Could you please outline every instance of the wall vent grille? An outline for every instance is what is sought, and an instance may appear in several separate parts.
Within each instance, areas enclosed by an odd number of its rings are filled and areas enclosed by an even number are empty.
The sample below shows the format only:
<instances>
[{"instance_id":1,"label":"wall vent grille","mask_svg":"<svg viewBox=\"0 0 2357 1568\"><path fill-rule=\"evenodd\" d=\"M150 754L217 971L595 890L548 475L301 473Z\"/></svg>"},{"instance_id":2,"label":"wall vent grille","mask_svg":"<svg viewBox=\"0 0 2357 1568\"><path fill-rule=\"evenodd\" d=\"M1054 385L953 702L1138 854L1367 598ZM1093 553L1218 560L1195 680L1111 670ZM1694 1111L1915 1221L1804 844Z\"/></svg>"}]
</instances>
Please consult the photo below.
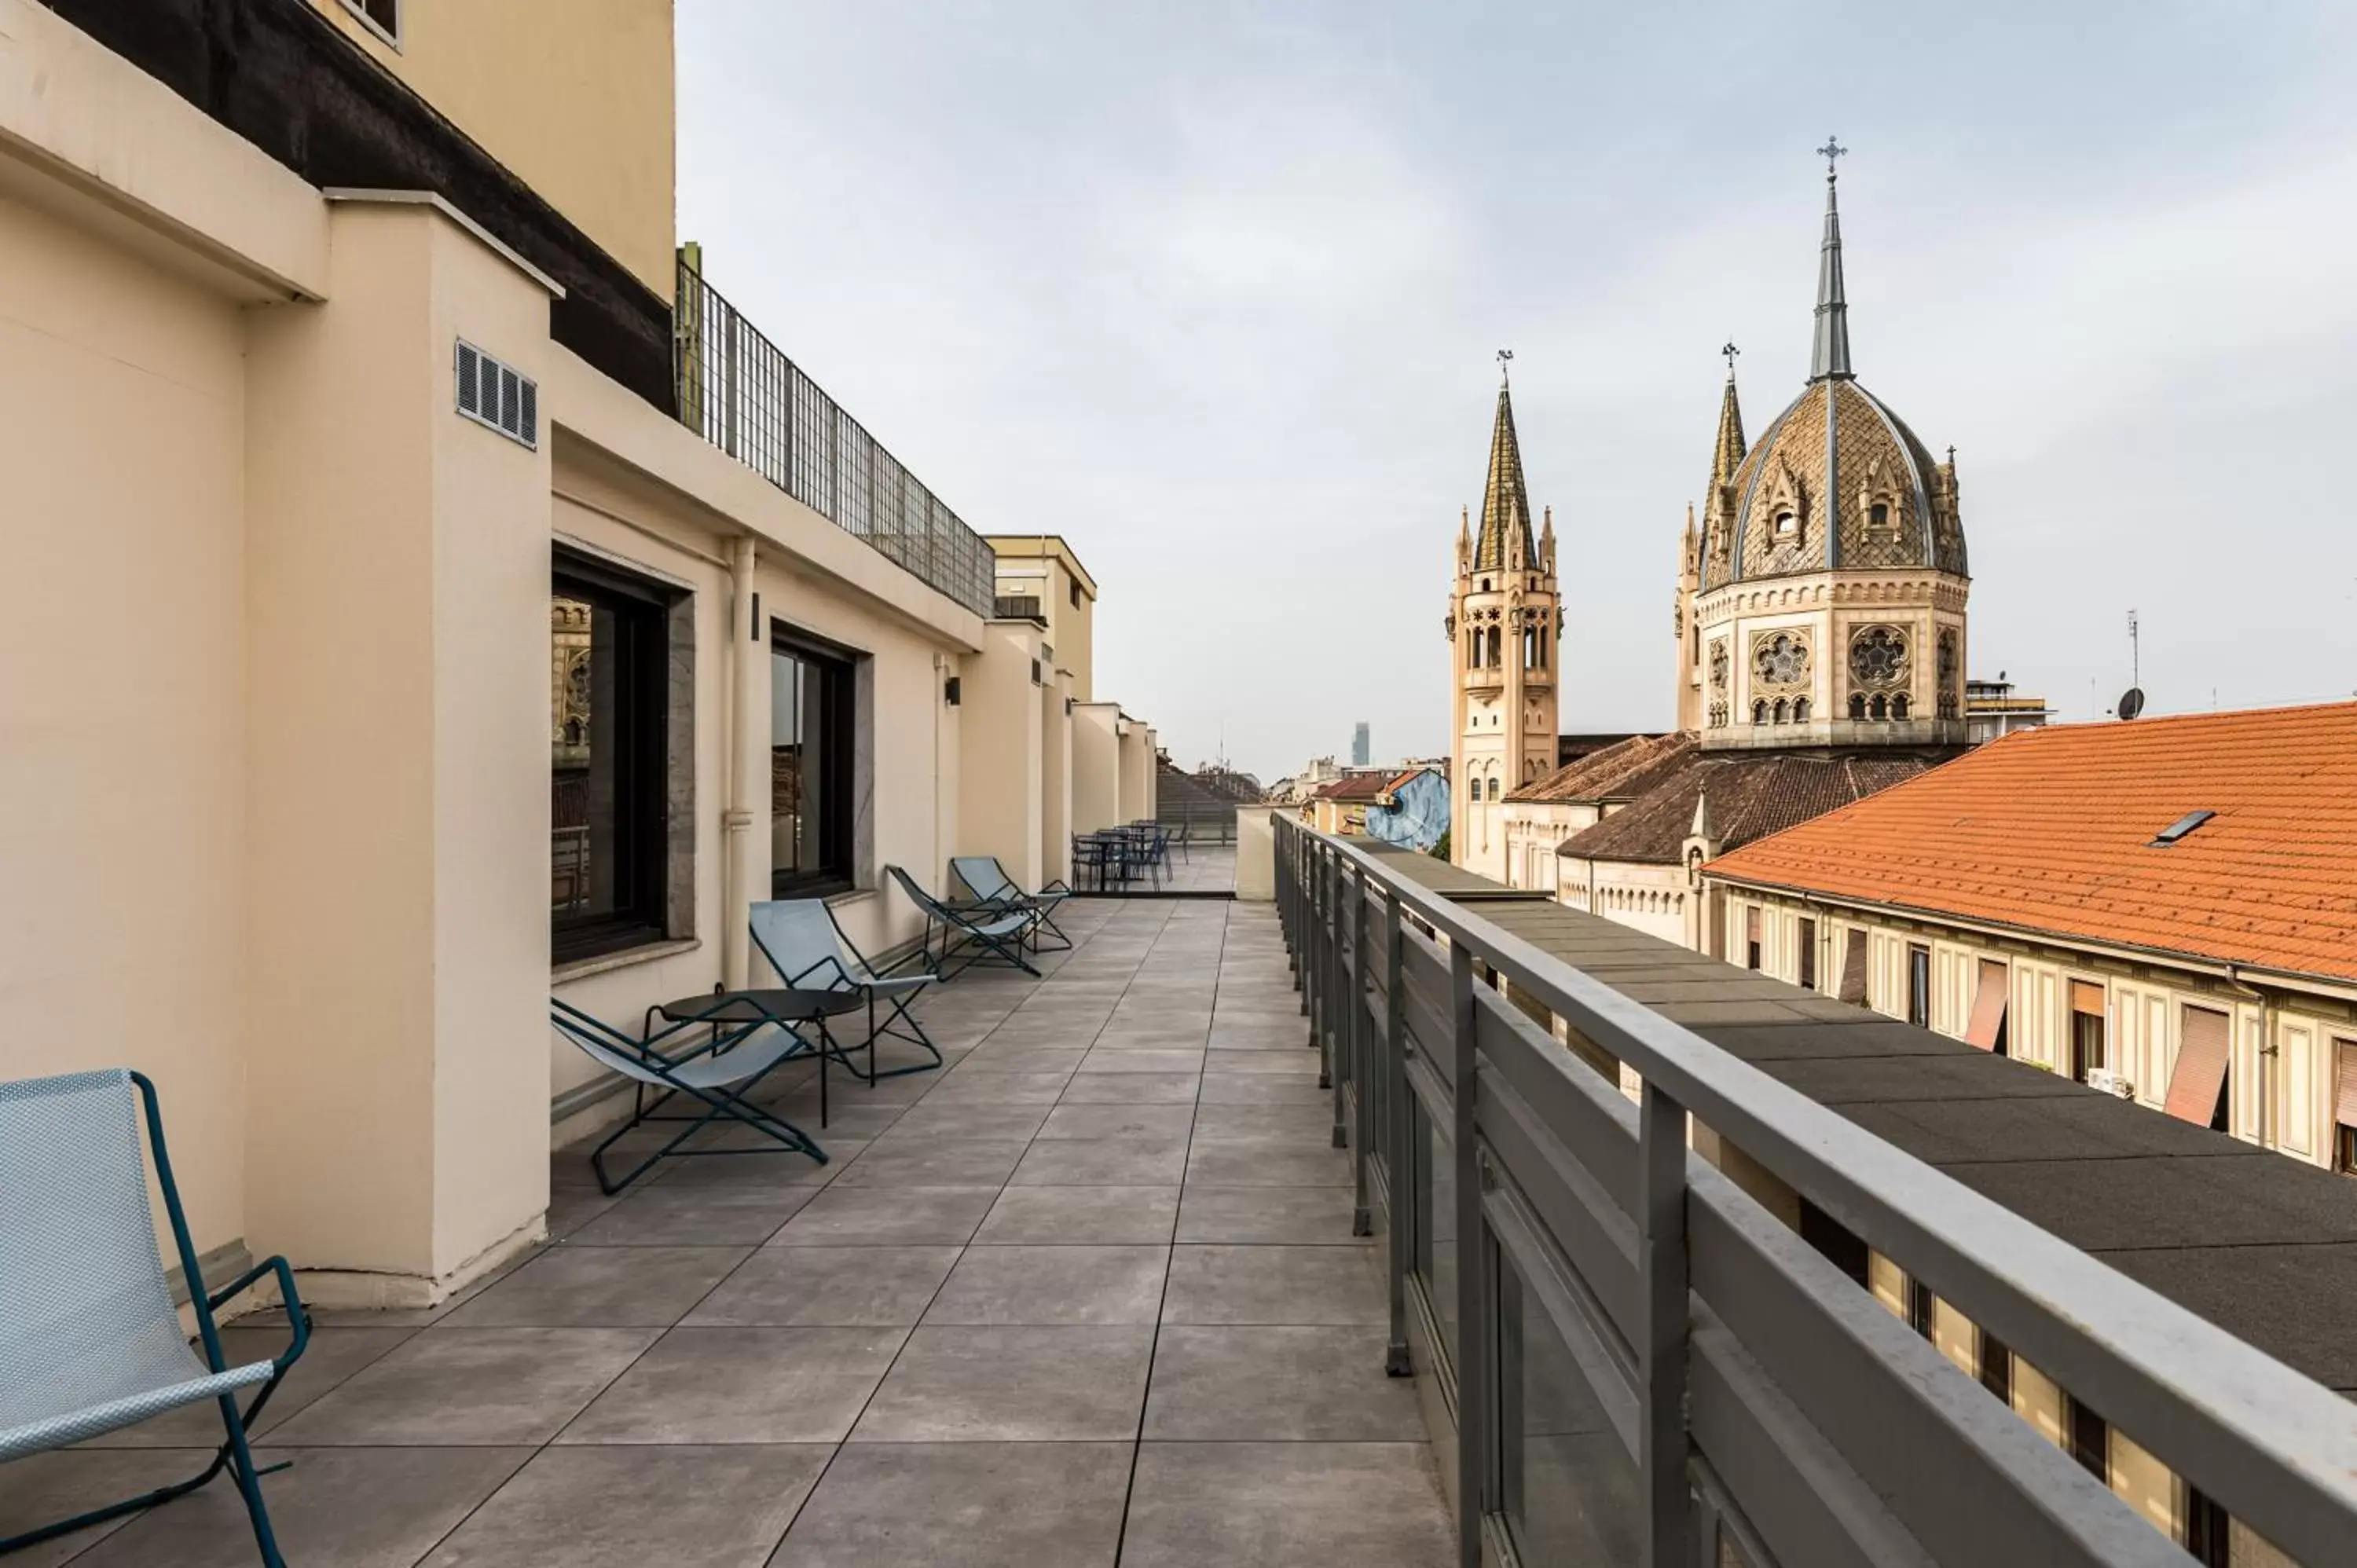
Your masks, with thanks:
<instances>
[{"instance_id":1,"label":"wall vent grille","mask_svg":"<svg viewBox=\"0 0 2357 1568\"><path fill-rule=\"evenodd\" d=\"M458 413L497 431L530 448L538 448L537 387L534 381L461 339L456 349L456 404Z\"/></svg>"}]
</instances>

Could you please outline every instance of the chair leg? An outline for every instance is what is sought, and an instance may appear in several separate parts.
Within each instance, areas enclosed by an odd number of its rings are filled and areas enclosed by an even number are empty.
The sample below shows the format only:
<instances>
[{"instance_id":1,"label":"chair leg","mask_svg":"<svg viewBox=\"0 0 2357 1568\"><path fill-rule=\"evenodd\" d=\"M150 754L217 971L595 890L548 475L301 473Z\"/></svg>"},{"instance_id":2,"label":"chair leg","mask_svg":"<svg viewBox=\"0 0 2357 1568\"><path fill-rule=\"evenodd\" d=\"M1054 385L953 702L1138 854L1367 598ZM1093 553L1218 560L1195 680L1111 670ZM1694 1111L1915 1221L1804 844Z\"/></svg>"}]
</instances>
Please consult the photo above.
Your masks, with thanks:
<instances>
[{"instance_id":1,"label":"chair leg","mask_svg":"<svg viewBox=\"0 0 2357 1568\"><path fill-rule=\"evenodd\" d=\"M231 1454L232 1473L248 1511L264 1568L285 1568L262 1492L261 1478L250 1449L244 1422L236 1412L233 1399L223 1395L222 1403L229 1430L227 1451Z\"/></svg>"}]
</instances>

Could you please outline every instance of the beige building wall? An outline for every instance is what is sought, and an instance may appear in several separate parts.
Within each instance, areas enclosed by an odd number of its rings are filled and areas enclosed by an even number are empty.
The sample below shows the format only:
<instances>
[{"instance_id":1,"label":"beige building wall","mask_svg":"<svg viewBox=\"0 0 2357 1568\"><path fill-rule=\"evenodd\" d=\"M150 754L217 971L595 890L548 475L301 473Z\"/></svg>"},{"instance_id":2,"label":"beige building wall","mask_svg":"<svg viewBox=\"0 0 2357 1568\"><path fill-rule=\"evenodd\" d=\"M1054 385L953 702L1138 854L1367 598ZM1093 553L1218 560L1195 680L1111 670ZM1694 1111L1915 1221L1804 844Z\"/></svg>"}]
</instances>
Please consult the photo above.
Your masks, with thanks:
<instances>
[{"instance_id":1,"label":"beige building wall","mask_svg":"<svg viewBox=\"0 0 2357 1568\"><path fill-rule=\"evenodd\" d=\"M964 660L960 724L964 770L956 854L995 854L1018 886L1035 888L1042 883L1041 831L1046 787L1039 765L1043 755L1042 703L1034 673L1039 660L1040 631L1028 621L989 622L979 654ZM937 888L947 867L941 865L918 880Z\"/></svg>"},{"instance_id":2,"label":"beige building wall","mask_svg":"<svg viewBox=\"0 0 2357 1568\"><path fill-rule=\"evenodd\" d=\"M1066 541L1057 535L986 535L997 560L997 594L1039 597L1047 625L1047 645L1054 650L1056 666L1072 675L1071 695L1081 703L1093 701L1093 623L1098 585Z\"/></svg>"},{"instance_id":3,"label":"beige building wall","mask_svg":"<svg viewBox=\"0 0 2357 1568\"><path fill-rule=\"evenodd\" d=\"M1120 779L1119 719L1118 704L1109 703L1080 703L1075 705L1072 731L1072 832L1091 832L1115 825L1123 820L1119 814Z\"/></svg>"},{"instance_id":4,"label":"beige building wall","mask_svg":"<svg viewBox=\"0 0 2357 1568\"><path fill-rule=\"evenodd\" d=\"M362 48L515 173L665 301L675 292L673 0L401 0L400 38L390 42L346 0L309 0Z\"/></svg>"},{"instance_id":5,"label":"beige building wall","mask_svg":"<svg viewBox=\"0 0 2357 1568\"><path fill-rule=\"evenodd\" d=\"M2131 1099L2160 1114L2190 1007L2228 1014L2233 1051L2227 1081L2228 1131L2238 1138L2330 1168L2336 1155L2336 1043L2357 1042L2357 987L2292 976L2266 975L2012 932L1714 882L1724 890L1727 951L1740 962L1751 910L1759 910L1763 934L1763 972L1797 983L1802 972L1802 921L1814 922L1816 989L1837 995L1850 931L1859 932L1868 944L1867 1005L1895 1018L1909 1015L1911 950L1926 953L1931 982L1929 1027L1960 1039L1967 1034L1982 962L2007 966L2007 1054L2045 1070L2069 1072L2072 983L2102 993L2107 1061Z\"/></svg>"},{"instance_id":6,"label":"beige building wall","mask_svg":"<svg viewBox=\"0 0 2357 1568\"><path fill-rule=\"evenodd\" d=\"M1060 671L1056 679L1042 684L1039 690L1040 715L1040 768L1042 781L1040 865L1042 881L1069 881L1071 869L1071 838L1074 797L1071 674ZM1034 889L1039 884L1022 884Z\"/></svg>"},{"instance_id":7,"label":"beige building wall","mask_svg":"<svg viewBox=\"0 0 2357 1568\"><path fill-rule=\"evenodd\" d=\"M1153 820L1157 809L1156 733L1146 724L1124 714L1115 721L1118 749L1118 793L1116 803L1119 822L1125 823Z\"/></svg>"},{"instance_id":8,"label":"beige building wall","mask_svg":"<svg viewBox=\"0 0 2357 1568\"><path fill-rule=\"evenodd\" d=\"M0 456L14 608L0 625L0 899L10 910L0 990L10 1004L0 1078L133 1065L156 1079L197 1248L207 1252L245 1236L244 974L250 942L236 895L245 848L244 319L237 301L143 260L48 212L0 194Z\"/></svg>"}]
</instances>

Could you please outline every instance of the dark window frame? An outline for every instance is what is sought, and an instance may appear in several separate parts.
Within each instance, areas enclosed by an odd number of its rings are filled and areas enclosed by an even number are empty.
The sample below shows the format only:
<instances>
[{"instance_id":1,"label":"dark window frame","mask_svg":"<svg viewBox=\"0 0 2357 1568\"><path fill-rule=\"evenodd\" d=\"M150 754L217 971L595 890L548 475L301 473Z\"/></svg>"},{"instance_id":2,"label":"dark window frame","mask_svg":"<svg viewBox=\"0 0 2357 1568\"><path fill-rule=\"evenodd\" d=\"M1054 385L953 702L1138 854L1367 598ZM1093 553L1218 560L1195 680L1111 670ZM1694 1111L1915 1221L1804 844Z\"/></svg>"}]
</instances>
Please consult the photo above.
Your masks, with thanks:
<instances>
[{"instance_id":1,"label":"dark window frame","mask_svg":"<svg viewBox=\"0 0 2357 1568\"><path fill-rule=\"evenodd\" d=\"M618 690L624 693L625 734L618 755L616 858L621 865L615 909L567 918L551 908L551 962L559 966L667 940L669 935L670 616L681 591L587 555L556 547L552 554L551 595L576 597L611 613L619 637Z\"/></svg>"},{"instance_id":2,"label":"dark window frame","mask_svg":"<svg viewBox=\"0 0 2357 1568\"><path fill-rule=\"evenodd\" d=\"M1915 1027L1929 1028L1932 1004L1932 981L1931 970L1931 949L1923 944L1910 944L1908 950L1908 1022Z\"/></svg>"},{"instance_id":3,"label":"dark window frame","mask_svg":"<svg viewBox=\"0 0 2357 1568\"><path fill-rule=\"evenodd\" d=\"M344 9L365 24L371 33L397 51L402 49L404 42L404 7L401 0L342 0ZM390 23L379 16L380 12L390 12Z\"/></svg>"},{"instance_id":4,"label":"dark window frame","mask_svg":"<svg viewBox=\"0 0 2357 1568\"><path fill-rule=\"evenodd\" d=\"M1817 922L1812 918L1803 917L1798 919L1798 983L1803 988L1813 991L1817 989Z\"/></svg>"},{"instance_id":5,"label":"dark window frame","mask_svg":"<svg viewBox=\"0 0 2357 1568\"><path fill-rule=\"evenodd\" d=\"M862 653L774 618L769 625L771 658L783 653L821 672L823 686L819 760L823 771L819 793L819 865L812 868L770 869L772 898L825 897L854 890L857 885L857 852L853 795L854 765L857 734L857 671Z\"/></svg>"}]
</instances>

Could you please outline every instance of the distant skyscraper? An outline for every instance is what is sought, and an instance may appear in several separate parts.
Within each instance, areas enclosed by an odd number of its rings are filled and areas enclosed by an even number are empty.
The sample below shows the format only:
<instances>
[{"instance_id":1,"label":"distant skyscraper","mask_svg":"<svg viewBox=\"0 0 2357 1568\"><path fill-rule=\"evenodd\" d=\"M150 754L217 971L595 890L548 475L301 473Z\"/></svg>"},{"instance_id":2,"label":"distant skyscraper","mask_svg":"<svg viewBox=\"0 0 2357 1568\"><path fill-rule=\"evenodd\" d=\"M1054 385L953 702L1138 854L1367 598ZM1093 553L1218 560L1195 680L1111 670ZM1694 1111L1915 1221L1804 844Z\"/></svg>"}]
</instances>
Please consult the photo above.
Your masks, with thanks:
<instances>
[{"instance_id":1,"label":"distant skyscraper","mask_svg":"<svg viewBox=\"0 0 2357 1568\"><path fill-rule=\"evenodd\" d=\"M1371 765L1371 730L1369 722L1361 721L1355 725L1351 750L1351 761L1353 766L1361 768Z\"/></svg>"}]
</instances>

